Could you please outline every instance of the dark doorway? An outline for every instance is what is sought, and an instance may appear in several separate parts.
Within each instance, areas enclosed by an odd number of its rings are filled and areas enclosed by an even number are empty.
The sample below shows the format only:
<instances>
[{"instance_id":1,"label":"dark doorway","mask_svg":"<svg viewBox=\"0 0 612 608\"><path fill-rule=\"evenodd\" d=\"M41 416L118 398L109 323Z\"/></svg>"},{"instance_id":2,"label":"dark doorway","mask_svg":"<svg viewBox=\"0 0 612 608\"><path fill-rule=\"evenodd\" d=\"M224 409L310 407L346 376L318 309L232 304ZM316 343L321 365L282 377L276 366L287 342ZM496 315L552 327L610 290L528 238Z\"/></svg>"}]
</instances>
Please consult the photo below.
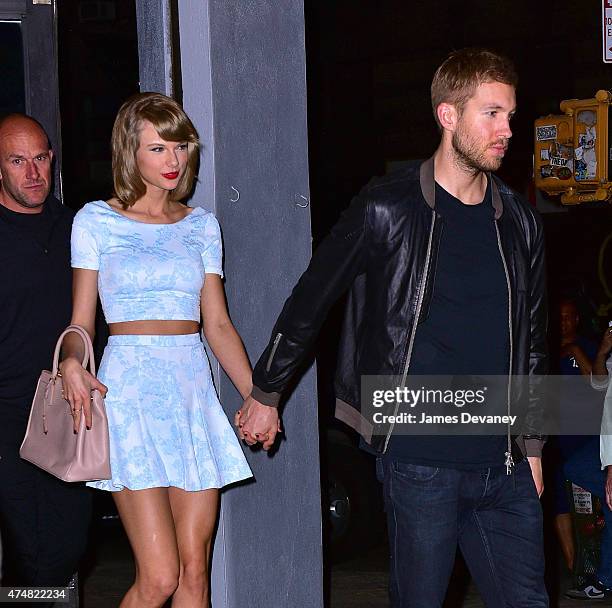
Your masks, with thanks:
<instances>
[{"instance_id":1,"label":"dark doorway","mask_svg":"<svg viewBox=\"0 0 612 608\"><path fill-rule=\"evenodd\" d=\"M26 106L23 46L23 39L21 25L21 21L12 20L0 21L0 56L2 60L0 64L0 80L5 84L0 90L0 113L25 112Z\"/></svg>"},{"instance_id":2,"label":"dark doorway","mask_svg":"<svg viewBox=\"0 0 612 608\"><path fill-rule=\"evenodd\" d=\"M59 121L57 81L56 32L54 8L52 3L47 4L30 2L23 0L0 0L0 83L0 113L15 112L25 112L35 117L44 126L55 152L55 193L61 195L61 148L59 138Z\"/></svg>"},{"instance_id":3,"label":"dark doorway","mask_svg":"<svg viewBox=\"0 0 612 608\"><path fill-rule=\"evenodd\" d=\"M110 197L112 187L110 141L113 122L118 109L125 99L139 90L137 28L134 0L81 0L74 2L57 2L58 23L59 82L62 128L64 203L77 210L87 201Z\"/></svg>"}]
</instances>

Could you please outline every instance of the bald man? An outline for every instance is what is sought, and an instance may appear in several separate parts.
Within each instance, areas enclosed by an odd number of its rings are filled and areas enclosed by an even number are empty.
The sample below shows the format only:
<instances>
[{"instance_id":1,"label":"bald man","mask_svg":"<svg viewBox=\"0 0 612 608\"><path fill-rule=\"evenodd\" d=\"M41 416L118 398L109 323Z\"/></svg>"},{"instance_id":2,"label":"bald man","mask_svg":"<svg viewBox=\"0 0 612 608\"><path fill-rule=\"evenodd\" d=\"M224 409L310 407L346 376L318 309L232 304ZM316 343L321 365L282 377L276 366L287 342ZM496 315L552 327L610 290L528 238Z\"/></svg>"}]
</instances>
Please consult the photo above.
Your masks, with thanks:
<instances>
[{"instance_id":1,"label":"bald man","mask_svg":"<svg viewBox=\"0 0 612 608\"><path fill-rule=\"evenodd\" d=\"M55 343L62 330L69 324L71 313L70 237L73 212L64 206L51 194L53 154L46 133L38 122L26 115L12 114L0 119L0 345L0 527L4 551L3 584L27 586L65 586L75 571L86 545L90 513L90 492L80 484L66 484L19 458L18 451L25 432L30 407L40 371L49 368Z\"/></svg>"}]
</instances>

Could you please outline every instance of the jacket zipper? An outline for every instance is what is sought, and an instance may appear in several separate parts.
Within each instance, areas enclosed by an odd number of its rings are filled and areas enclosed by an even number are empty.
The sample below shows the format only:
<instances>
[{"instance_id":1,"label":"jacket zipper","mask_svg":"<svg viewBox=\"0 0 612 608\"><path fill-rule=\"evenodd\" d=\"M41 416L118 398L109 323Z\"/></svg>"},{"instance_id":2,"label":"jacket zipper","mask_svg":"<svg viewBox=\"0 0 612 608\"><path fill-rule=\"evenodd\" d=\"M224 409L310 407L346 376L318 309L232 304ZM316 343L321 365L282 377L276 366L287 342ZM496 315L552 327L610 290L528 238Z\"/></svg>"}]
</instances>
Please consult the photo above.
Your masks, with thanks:
<instances>
[{"instance_id":1,"label":"jacket zipper","mask_svg":"<svg viewBox=\"0 0 612 608\"><path fill-rule=\"evenodd\" d=\"M274 357L279 344L283 334L278 332L275 337L271 351L266 364L266 374L270 371L273 360Z\"/></svg>"},{"instance_id":2,"label":"jacket zipper","mask_svg":"<svg viewBox=\"0 0 612 608\"><path fill-rule=\"evenodd\" d=\"M509 417L511 413L511 393L512 371L513 349L512 324L512 308L510 280L508 270L501 243L501 240L497 220L495 224L498 246L501 257L507 284L508 302L508 318L509 340L509 364L507 394L507 413ZM507 426L507 450L505 453L505 463L507 476L512 473L512 469L515 464L512 455L510 425Z\"/></svg>"},{"instance_id":3,"label":"jacket zipper","mask_svg":"<svg viewBox=\"0 0 612 608\"><path fill-rule=\"evenodd\" d=\"M405 387L406 380L410 363L417 327L418 320L420 316L429 270L436 214L432 209L432 222L430 230L423 275L419 288L419 293L417 301L417 306L409 343L408 350L404 367L401 384L401 390ZM395 423L392 423L385 439L383 453L386 452L390 438L392 434ZM395 406L394 416L397 416L399 408L399 402Z\"/></svg>"}]
</instances>

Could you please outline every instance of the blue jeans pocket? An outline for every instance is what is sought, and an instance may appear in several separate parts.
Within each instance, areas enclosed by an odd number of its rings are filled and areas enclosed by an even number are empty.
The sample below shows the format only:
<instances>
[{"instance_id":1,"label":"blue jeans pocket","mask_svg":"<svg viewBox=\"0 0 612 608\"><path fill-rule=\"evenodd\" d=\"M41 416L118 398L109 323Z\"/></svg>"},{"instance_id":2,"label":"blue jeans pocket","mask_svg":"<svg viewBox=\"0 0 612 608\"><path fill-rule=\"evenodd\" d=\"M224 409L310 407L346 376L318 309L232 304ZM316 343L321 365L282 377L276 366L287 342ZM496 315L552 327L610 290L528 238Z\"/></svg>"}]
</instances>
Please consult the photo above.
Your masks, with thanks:
<instances>
[{"instance_id":1,"label":"blue jeans pocket","mask_svg":"<svg viewBox=\"0 0 612 608\"><path fill-rule=\"evenodd\" d=\"M400 479L404 478L407 480L419 482L424 482L432 480L439 473L439 468L430 466L407 463L399 461L392 461L392 470L394 475Z\"/></svg>"},{"instance_id":2,"label":"blue jeans pocket","mask_svg":"<svg viewBox=\"0 0 612 608\"><path fill-rule=\"evenodd\" d=\"M383 458L379 456L379 457L376 458L376 477L379 482L382 483L384 482L384 467Z\"/></svg>"}]
</instances>

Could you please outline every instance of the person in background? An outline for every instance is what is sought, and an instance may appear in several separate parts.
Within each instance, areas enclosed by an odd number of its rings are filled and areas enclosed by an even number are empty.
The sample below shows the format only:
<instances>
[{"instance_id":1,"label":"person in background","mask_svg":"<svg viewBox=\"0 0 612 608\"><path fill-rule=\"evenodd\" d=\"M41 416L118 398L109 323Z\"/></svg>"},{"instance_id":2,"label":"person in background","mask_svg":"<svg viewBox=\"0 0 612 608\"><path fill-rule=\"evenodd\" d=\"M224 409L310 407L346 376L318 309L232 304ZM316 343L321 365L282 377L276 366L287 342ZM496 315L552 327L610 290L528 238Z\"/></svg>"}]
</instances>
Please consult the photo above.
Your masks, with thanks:
<instances>
[{"instance_id":1,"label":"person in background","mask_svg":"<svg viewBox=\"0 0 612 608\"><path fill-rule=\"evenodd\" d=\"M605 487L605 500L608 508L612 509L612 384L609 380L612 372L612 358L610 354L612 350L612 321L604 333L600 348L595 359L591 381L595 389L606 391L604 402L600 440L600 461L602 470L606 472Z\"/></svg>"},{"instance_id":2,"label":"person in background","mask_svg":"<svg viewBox=\"0 0 612 608\"><path fill-rule=\"evenodd\" d=\"M560 335L559 374L566 376L582 375L586 382L590 382L593 361L597 352L597 346L596 342L580 335L578 331L580 319L576 302L570 298L563 298L559 306ZM556 438L556 444L559 456L559 462L555 474L554 496L555 500L555 529L568 569L573 571L575 554L571 516L565 484L564 464L577 449L593 438L588 436L571 436L563 435ZM578 406L572 402L571 407Z\"/></svg>"},{"instance_id":3,"label":"person in background","mask_svg":"<svg viewBox=\"0 0 612 608\"><path fill-rule=\"evenodd\" d=\"M0 327L0 525L4 554L4 568L2 584L39 587L67 585L86 548L91 507L91 491L82 484L67 484L19 458L19 448L24 436L31 404L41 370L49 369L56 341L70 321L72 277L70 266L70 236L74 213L51 194L53 153L45 131L35 119L21 114L11 114L0 119L0 308L4 319Z\"/></svg>"},{"instance_id":4,"label":"person in background","mask_svg":"<svg viewBox=\"0 0 612 608\"><path fill-rule=\"evenodd\" d=\"M570 445L566 447L566 459L563 469L565 478L600 498L605 522L600 539L600 560L594 580L587 582L582 588L569 590L566 595L574 599L609 599L612 595L612 513L610 501L606 500L607 478L612 477L609 466L612 462L606 437L602 432L602 436L565 437ZM579 339L575 337L574 342L566 343L564 352L573 357L582 374L588 369L592 387L599 390L605 390L608 385L608 371L606 365L612 345L612 329L608 328L604 333L599 346L595 351L592 366L589 365L588 348L583 340L583 346L579 346ZM577 326L578 319L575 305L565 321L570 329ZM605 406L602 424L605 420ZM575 322L569 320L573 315Z\"/></svg>"}]
</instances>

